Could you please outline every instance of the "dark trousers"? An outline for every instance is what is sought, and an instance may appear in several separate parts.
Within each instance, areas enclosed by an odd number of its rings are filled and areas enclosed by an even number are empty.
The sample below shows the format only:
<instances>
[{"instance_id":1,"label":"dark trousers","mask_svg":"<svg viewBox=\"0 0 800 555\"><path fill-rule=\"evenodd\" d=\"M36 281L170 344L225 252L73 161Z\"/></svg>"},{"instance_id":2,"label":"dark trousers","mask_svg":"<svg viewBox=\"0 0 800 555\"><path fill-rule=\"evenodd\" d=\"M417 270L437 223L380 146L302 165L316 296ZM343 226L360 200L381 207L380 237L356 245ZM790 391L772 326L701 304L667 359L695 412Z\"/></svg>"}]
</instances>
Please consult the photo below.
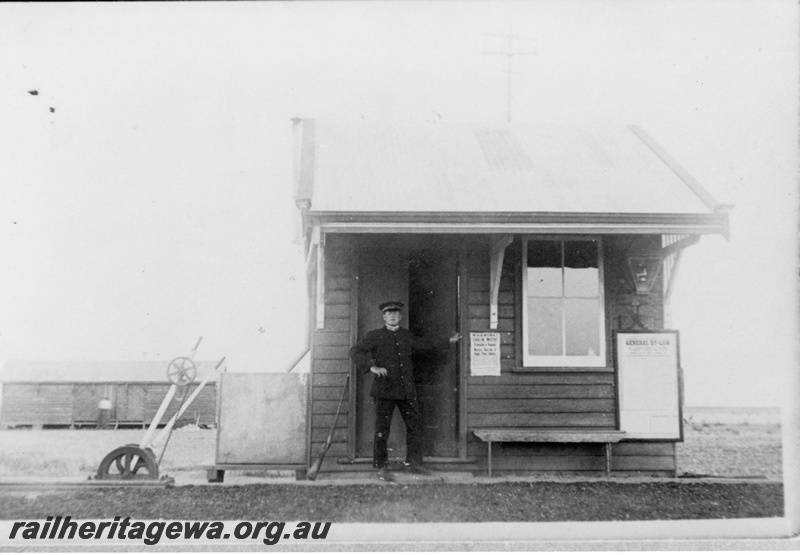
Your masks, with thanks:
<instances>
[{"instance_id":1,"label":"dark trousers","mask_svg":"<svg viewBox=\"0 0 800 555\"><path fill-rule=\"evenodd\" d=\"M414 399L391 399L375 398L376 415L374 445L373 464L376 469L385 466L388 460L387 445L394 409L397 405L406 426L406 442L407 450L406 461L411 464L422 464L422 421L418 401Z\"/></svg>"}]
</instances>

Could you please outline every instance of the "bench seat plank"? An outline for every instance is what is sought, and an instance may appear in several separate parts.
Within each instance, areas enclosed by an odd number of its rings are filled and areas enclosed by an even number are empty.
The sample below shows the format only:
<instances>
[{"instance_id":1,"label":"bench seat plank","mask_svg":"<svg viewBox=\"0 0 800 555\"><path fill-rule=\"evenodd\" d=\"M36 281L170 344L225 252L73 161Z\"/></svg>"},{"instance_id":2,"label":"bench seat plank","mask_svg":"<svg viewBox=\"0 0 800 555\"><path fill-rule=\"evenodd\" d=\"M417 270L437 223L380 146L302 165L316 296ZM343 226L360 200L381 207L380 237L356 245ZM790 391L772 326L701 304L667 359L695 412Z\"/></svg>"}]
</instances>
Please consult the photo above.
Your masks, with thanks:
<instances>
[{"instance_id":1,"label":"bench seat plank","mask_svg":"<svg viewBox=\"0 0 800 555\"><path fill-rule=\"evenodd\" d=\"M504 442L542 442L565 443L616 443L624 438L625 432L611 431L557 430L509 428L493 428L491 429L474 429L473 433L483 441Z\"/></svg>"},{"instance_id":2,"label":"bench seat plank","mask_svg":"<svg viewBox=\"0 0 800 555\"><path fill-rule=\"evenodd\" d=\"M609 477L611 470L611 443L618 443L625 436L625 432L614 430L590 430L527 428L480 428L471 430L477 437L486 442L488 446L487 461L487 468L488 476L492 477L492 442L533 442L556 443L601 443L605 445L605 474Z\"/></svg>"}]
</instances>

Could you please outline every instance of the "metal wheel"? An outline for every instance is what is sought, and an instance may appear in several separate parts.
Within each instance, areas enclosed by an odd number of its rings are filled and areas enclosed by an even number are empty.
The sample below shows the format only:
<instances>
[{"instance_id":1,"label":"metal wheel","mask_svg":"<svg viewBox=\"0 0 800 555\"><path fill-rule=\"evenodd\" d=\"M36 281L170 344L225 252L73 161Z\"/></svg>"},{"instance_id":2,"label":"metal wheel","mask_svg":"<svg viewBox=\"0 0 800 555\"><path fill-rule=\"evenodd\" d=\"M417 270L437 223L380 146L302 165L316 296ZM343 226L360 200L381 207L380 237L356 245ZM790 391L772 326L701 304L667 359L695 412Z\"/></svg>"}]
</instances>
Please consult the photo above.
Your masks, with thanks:
<instances>
[{"instance_id":1,"label":"metal wheel","mask_svg":"<svg viewBox=\"0 0 800 555\"><path fill-rule=\"evenodd\" d=\"M158 466L153 452L149 449L142 449L138 445L132 444L117 448L104 457L98 469L97 479L102 480L158 480L159 475Z\"/></svg>"},{"instance_id":2,"label":"metal wheel","mask_svg":"<svg viewBox=\"0 0 800 555\"><path fill-rule=\"evenodd\" d=\"M170 382L176 385L181 386L187 385L193 381L197 373L197 369L193 360L186 357L177 357L169 363L167 370L167 376Z\"/></svg>"}]
</instances>

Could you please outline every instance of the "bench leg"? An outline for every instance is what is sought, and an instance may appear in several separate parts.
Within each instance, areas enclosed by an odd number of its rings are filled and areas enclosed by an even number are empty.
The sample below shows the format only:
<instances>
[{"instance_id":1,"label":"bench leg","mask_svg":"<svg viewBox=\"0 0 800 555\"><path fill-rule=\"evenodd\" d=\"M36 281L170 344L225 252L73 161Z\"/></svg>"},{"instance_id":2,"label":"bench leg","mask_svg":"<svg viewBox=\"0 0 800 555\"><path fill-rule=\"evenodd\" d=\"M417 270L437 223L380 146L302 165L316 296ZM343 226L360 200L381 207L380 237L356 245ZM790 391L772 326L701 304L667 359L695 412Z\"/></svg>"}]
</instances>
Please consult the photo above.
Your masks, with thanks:
<instances>
[{"instance_id":1,"label":"bench leg","mask_svg":"<svg viewBox=\"0 0 800 555\"><path fill-rule=\"evenodd\" d=\"M207 481L210 483L220 483L224 482L225 470L221 469L212 468L207 470Z\"/></svg>"},{"instance_id":2,"label":"bench leg","mask_svg":"<svg viewBox=\"0 0 800 555\"><path fill-rule=\"evenodd\" d=\"M673 442L673 478L677 478L678 476L678 459L676 446Z\"/></svg>"},{"instance_id":3,"label":"bench leg","mask_svg":"<svg viewBox=\"0 0 800 555\"><path fill-rule=\"evenodd\" d=\"M491 478L492 474L492 442L488 440L488 477Z\"/></svg>"},{"instance_id":4,"label":"bench leg","mask_svg":"<svg viewBox=\"0 0 800 555\"><path fill-rule=\"evenodd\" d=\"M611 467L611 444L606 442L605 447L605 473L606 477L610 477Z\"/></svg>"}]
</instances>

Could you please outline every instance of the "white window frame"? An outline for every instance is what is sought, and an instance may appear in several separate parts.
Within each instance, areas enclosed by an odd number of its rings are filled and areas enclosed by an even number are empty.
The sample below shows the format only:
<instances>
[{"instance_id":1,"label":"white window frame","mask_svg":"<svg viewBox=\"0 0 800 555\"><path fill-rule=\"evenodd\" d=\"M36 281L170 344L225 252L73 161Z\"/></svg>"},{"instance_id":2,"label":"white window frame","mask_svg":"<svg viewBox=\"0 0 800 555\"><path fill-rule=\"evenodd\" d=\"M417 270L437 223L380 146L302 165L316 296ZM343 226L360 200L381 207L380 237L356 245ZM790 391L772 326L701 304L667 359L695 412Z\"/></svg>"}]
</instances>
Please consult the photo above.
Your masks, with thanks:
<instances>
[{"instance_id":1,"label":"white window frame","mask_svg":"<svg viewBox=\"0 0 800 555\"><path fill-rule=\"evenodd\" d=\"M522 248L522 343L523 367L606 367L606 333L604 271L603 247L602 238L598 236L539 235L523 235ZM570 356L566 355L556 356L538 356L529 354L528 327L528 283L527 258L529 241L583 241L596 241L598 252L599 306L599 340L600 352L594 356ZM562 334L562 347L565 339ZM566 333L565 326L562 333Z\"/></svg>"}]
</instances>

